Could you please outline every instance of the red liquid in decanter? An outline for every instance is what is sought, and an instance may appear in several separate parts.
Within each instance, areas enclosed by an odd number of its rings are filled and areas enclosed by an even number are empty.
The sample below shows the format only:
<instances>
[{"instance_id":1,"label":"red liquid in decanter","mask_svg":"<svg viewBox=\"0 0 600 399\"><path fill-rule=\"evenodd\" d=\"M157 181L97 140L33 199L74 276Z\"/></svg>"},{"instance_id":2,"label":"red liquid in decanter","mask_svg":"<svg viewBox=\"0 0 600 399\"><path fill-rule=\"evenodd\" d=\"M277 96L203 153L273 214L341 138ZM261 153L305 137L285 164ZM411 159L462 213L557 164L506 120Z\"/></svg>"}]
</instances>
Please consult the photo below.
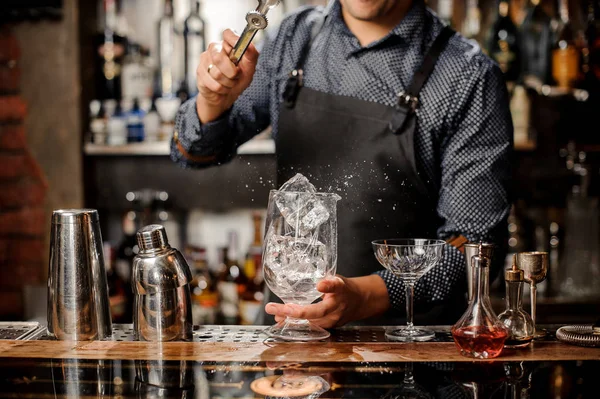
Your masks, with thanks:
<instances>
[{"instance_id":1,"label":"red liquid in decanter","mask_svg":"<svg viewBox=\"0 0 600 399\"><path fill-rule=\"evenodd\" d=\"M502 351L508 333L502 329L489 328L485 326L467 326L452 331L455 342L462 354L466 356L485 359L497 357Z\"/></svg>"}]
</instances>

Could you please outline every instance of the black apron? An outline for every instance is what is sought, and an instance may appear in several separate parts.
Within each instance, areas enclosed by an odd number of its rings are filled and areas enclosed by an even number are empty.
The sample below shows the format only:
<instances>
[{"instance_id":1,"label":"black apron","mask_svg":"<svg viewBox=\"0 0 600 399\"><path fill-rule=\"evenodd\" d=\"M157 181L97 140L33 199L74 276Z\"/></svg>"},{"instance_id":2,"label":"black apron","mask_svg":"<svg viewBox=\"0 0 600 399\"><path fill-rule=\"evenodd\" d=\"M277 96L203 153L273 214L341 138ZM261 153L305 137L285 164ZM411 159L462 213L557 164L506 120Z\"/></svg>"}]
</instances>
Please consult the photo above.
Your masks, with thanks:
<instances>
[{"instance_id":1,"label":"black apron","mask_svg":"<svg viewBox=\"0 0 600 399\"><path fill-rule=\"evenodd\" d=\"M338 193L342 198L338 203L338 254L337 273L346 277L365 276L384 269L375 259L371 243L374 239L393 238L434 238L441 222L436 213L438 193L423 181L416 165L414 139L416 123L415 108L419 92L432 70L439 55L454 32L448 28L442 31L432 46L407 92L399 96L398 105L393 107L345 96L332 95L302 86L302 71L312 40L306 46L296 68L291 74L285 91L280 113L278 134L275 138L278 169L278 186L297 173L302 173L315 185L318 191ZM464 305L444 319L439 318L448 310L429 305L426 309L415 306L415 324L454 323L464 310ZM383 324L402 323L404 319L391 319L388 314L383 320L371 320L357 324ZM322 20L318 20L313 31L313 40L328 14L324 13ZM272 322L273 318L267 318L266 323ZM272 294L270 300L276 300Z\"/></svg>"}]
</instances>

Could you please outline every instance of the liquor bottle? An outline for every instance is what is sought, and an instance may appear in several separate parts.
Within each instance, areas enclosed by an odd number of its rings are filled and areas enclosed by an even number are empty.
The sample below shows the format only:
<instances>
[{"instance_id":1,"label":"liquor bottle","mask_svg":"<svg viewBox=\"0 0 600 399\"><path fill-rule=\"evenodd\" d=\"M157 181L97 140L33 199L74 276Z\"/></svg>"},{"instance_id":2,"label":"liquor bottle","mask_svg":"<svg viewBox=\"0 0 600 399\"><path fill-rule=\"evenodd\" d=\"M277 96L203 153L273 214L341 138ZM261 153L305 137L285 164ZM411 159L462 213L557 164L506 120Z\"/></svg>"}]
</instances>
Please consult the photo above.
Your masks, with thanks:
<instances>
[{"instance_id":1,"label":"liquor bottle","mask_svg":"<svg viewBox=\"0 0 600 399\"><path fill-rule=\"evenodd\" d=\"M228 246L221 249L222 257L221 270L218 279L217 288L219 295L219 324L223 324L234 325L239 324L240 319L239 310L239 302L240 294L245 288L245 281L242 269L239 264L238 249L238 234L234 231L230 231L228 235Z\"/></svg>"},{"instance_id":2,"label":"liquor bottle","mask_svg":"<svg viewBox=\"0 0 600 399\"><path fill-rule=\"evenodd\" d=\"M493 25L488 46L488 53L498 64L504 73L507 82L511 87L520 77L520 69L521 58L519 44L518 30L516 26L510 18L510 6L507 0L499 0L498 17Z\"/></svg>"},{"instance_id":3,"label":"liquor bottle","mask_svg":"<svg viewBox=\"0 0 600 399\"><path fill-rule=\"evenodd\" d=\"M257 277L257 269L256 258L249 252L246 258L244 266L244 273L246 278L244 289L240 290L239 310L240 314L240 323L244 325L249 325L256 324L263 304L263 300L264 296L260 282L260 281Z\"/></svg>"},{"instance_id":4,"label":"liquor bottle","mask_svg":"<svg viewBox=\"0 0 600 399\"><path fill-rule=\"evenodd\" d=\"M208 266L206 251L205 247L188 246L186 251L187 257L192 268L193 279L190 285L192 300L192 311L193 323L196 325L212 325L216 324L217 318L218 294L215 290L214 284Z\"/></svg>"},{"instance_id":5,"label":"liquor bottle","mask_svg":"<svg viewBox=\"0 0 600 399\"><path fill-rule=\"evenodd\" d=\"M158 69L159 76L158 76L160 95L162 97L171 97L175 95L177 90L175 83L175 70L176 66L175 53L176 40L175 23L173 7L173 0L165 0L163 14L159 20L158 25L158 60L159 64Z\"/></svg>"},{"instance_id":6,"label":"liquor bottle","mask_svg":"<svg viewBox=\"0 0 600 399\"><path fill-rule=\"evenodd\" d=\"M530 136L529 132L530 126L531 104L527 90L523 85L516 85L513 90L510 102L510 107L514 130L514 146L518 148L526 147L530 142Z\"/></svg>"},{"instance_id":7,"label":"liquor bottle","mask_svg":"<svg viewBox=\"0 0 600 399\"><path fill-rule=\"evenodd\" d=\"M126 51L127 39L118 33L119 15L119 4L117 0L103 0L105 22L104 23L104 30L99 36L97 44L97 54L99 57L99 71L97 83L98 91L100 99L121 99L121 77L123 57Z\"/></svg>"},{"instance_id":8,"label":"liquor bottle","mask_svg":"<svg viewBox=\"0 0 600 399\"><path fill-rule=\"evenodd\" d=\"M205 27L205 22L202 18L200 12L200 0L191 0L191 12L185 20L183 33L184 37L185 76L185 83L189 96L193 96L197 94L196 74L196 70L199 62L200 56L206 49Z\"/></svg>"},{"instance_id":9,"label":"liquor bottle","mask_svg":"<svg viewBox=\"0 0 600 399\"><path fill-rule=\"evenodd\" d=\"M437 13L440 19L447 25L452 26L453 8L453 0L438 0Z\"/></svg>"},{"instance_id":10,"label":"liquor bottle","mask_svg":"<svg viewBox=\"0 0 600 399\"><path fill-rule=\"evenodd\" d=\"M557 85L561 88L568 89L575 87L579 74L579 61L580 63L579 53L576 44L576 32L570 20L569 13L568 0L559 0L559 4L560 26L557 39L553 45L552 54L552 76Z\"/></svg>"},{"instance_id":11,"label":"liquor bottle","mask_svg":"<svg viewBox=\"0 0 600 399\"><path fill-rule=\"evenodd\" d=\"M252 217L253 221L254 232L253 241L249 249L249 255L253 258L256 269L256 279L257 283L261 285L263 284L262 267L263 244L262 241L263 234L262 233L262 214L258 211L253 213Z\"/></svg>"},{"instance_id":12,"label":"liquor bottle","mask_svg":"<svg viewBox=\"0 0 600 399\"><path fill-rule=\"evenodd\" d=\"M137 99L139 100L151 98L153 89L153 72L149 62L148 57L143 57L141 46L131 42L128 47L128 53L124 60L124 64L122 70L122 97L131 101Z\"/></svg>"},{"instance_id":13,"label":"liquor bottle","mask_svg":"<svg viewBox=\"0 0 600 399\"><path fill-rule=\"evenodd\" d=\"M138 99L136 98L133 102L132 108L128 111L126 116L127 122L128 142L133 143L140 142L144 141L145 134L144 133L144 128L143 119L146 113L140 108Z\"/></svg>"},{"instance_id":14,"label":"liquor bottle","mask_svg":"<svg viewBox=\"0 0 600 399\"><path fill-rule=\"evenodd\" d=\"M471 39L475 39L480 33L481 27L481 14L478 3L478 0L467 0L466 13L465 19L463 25L463 35L467 38Z\"/></svg>"},{"instance_id":15,"label":"liquor bottle","mask_svg":"<svg viewBox=\"0 0 600 399\"><path fill-rule=\"evenodd\" d=\"M552 27L551 26L552 21L550 16L546 12L539 1L536 3L532 0L529 6L523 22L520 28L520 36L522 52L523 81L530 82L530 85L534 87L551 83L551 49L553 41Z\"/></svg>"},{"instance_id":16,"label":"liquor bottle","mask_svg":"<svg viewBox=\"0 0 600 399\"><path fill-rule=\"evenodd\" d=\"M151 107L148 113L145 115L143 120L145 137L145 141L151 142L155 142L159 140L160 136L161 122L159 114L158 114L155 101L152 101Z\"/></svg>"}]
</instances>

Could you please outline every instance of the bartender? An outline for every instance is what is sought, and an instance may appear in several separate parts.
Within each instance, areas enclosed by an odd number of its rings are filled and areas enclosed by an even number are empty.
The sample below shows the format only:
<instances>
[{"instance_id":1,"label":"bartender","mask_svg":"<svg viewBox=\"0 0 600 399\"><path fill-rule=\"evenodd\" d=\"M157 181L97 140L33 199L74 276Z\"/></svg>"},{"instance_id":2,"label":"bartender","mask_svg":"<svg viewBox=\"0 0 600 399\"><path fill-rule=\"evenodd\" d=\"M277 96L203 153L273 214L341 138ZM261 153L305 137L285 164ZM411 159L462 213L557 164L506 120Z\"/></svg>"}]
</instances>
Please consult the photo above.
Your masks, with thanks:
<instances>
[{"instance_id":1,"label":"bartender","mask_svg":"<svg viewBox=\"0 0 600 399\"><path fill-rule=\"evenodd\" d=\"M265 311L279 319L284 316L307 317L327 328L367 318L403 316L405 309L404 283L376 263L370 242L382 238L442 238L449 243L442 260L415 285L415 322L421 324L453 324L466 308L466 272L463 243L484 241L498 244L496 273L502 263L510 201L508 189L513 130L504 78L498 66L480 50L477 44L452 31L420 0L331 0L326 7L303 7L286 17L275 34L267 39L261 52L251 45L237 66L228 57L238 38L231 30L224 31L222 43L212 43L201 57L197 71L198 96L184 103L179 110L170 157L184 167L199 168L222 164L234 158L238 147L271 125L276 147L279 185L297 173L302 173L321 191L334 191L343 197L338 206L338 274L345 276L321 282L318 287L324 294L322 301L305 307L270 303Z\"/></svg>"}]
</instances>

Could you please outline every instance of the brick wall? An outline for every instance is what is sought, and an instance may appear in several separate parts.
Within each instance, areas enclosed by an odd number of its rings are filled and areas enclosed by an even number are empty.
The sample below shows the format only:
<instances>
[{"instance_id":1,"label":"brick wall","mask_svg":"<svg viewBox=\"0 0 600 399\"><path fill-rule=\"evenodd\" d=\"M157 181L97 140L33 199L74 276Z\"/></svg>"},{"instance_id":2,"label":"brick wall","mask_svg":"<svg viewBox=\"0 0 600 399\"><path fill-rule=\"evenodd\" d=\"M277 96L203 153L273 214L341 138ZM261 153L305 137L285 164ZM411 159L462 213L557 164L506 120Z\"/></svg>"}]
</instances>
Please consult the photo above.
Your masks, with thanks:
<instances>
[{"instance_id":1,"label":"brick wall","mask_svg":"<svg viewBox=\"0 0 600 399\"><path fill-rule=\"evenodd\" d=\"M48 186L44 175L28 148L24 124L27 113L27 105L20 95L20 50L17 40L8 27L0 27L0 320L21 320L23 311L23 302L22 289L24 285L42 283L46 264L45 237L47 228L45 208L45 202Z\"/></svg>"}]
</instances>

